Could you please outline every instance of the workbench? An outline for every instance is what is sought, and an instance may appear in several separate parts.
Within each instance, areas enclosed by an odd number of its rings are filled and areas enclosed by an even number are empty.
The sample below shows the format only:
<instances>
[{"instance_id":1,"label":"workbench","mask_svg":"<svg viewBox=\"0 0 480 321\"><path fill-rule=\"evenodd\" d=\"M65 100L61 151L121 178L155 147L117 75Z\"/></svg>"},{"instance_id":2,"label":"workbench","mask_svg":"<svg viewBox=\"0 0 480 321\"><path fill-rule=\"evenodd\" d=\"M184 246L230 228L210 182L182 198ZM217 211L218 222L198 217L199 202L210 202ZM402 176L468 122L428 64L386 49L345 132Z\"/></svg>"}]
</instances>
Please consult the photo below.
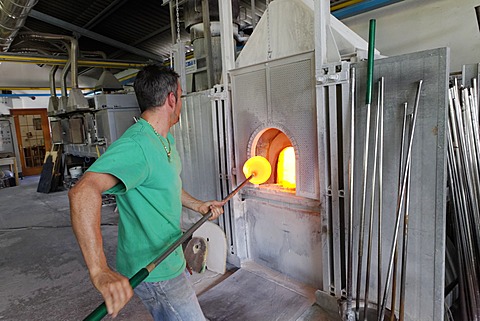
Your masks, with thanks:
<instances>
[{"instance_id":1,"label":"workbench","mask_svg":"<svg viewBox=\"0 0 480 321\"><path fill-rule=\"evenodd\" d=\"M15 157L9 157L5 158L0 158L0 166L3 165L8 165L10 166L10 170L14 173L15 178L15 182L16 186L19 186L19 177L17 164L16 159Z\"/></svg>"}]
</instances>

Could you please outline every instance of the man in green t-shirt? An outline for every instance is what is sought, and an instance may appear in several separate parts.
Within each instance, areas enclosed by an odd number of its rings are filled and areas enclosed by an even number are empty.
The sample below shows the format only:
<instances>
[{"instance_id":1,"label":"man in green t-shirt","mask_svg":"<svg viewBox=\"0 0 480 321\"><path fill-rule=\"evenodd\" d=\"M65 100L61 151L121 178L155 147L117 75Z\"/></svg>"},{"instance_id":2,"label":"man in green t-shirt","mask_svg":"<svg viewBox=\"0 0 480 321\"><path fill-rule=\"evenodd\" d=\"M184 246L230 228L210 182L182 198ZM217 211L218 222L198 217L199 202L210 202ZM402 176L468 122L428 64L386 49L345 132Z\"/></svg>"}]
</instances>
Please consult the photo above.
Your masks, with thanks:
<instances>
[{"instance_id":1,"label":"man in green t-shirt","mask_svg":"<svg viewBox=\"0 0 480 321\"><path fill-rule=\"evenodd\" d=\"M204 215L211 211L213 220L223 213L223 201L199 201L183 191L180 176L181 164L173 136L169 132L170 128L179 121L182 102L180 98L182 92L178 76L174 71L157 65L148 65L138 73L134 86L141 112L141 119L133 125L98 158L81 179L69 192L72 226L90 274L91 281L104 298L108 313L115 317L134 294L128 279L151 262L181 235L180 220L182 205ZM193 288L185 276L185 260L180 246L154 270L135 290L153 316L154 320L179 320L192 321L205 319L199 305ZM115 194L119 211L117 258L117 273L107 265L100 228L102 193Z\"/></svg>"}]
</instances>

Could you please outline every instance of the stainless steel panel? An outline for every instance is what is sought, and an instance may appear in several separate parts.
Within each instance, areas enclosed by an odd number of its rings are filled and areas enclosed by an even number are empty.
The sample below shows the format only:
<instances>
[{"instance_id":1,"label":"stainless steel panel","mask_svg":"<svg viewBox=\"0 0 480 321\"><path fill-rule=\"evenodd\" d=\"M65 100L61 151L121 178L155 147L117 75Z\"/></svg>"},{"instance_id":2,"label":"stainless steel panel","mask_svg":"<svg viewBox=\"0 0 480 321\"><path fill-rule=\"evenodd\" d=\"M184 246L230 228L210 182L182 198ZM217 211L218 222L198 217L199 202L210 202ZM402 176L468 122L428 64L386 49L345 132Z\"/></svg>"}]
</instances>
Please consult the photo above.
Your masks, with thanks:
<instances>
[{"instance_id":1,"label":"stainless steel panel","mask_svg":"<svg viewBox=\"0 0 480 321\"><path fill-rule=\"evenodd\" d=\"M97 138L101 139L105 138L108 145L119 138L134 122L134 117L140 117L140 112L137 106L136 108L118 108L110 109L110 108L101 110L96 113L95 116L97 128Z\"/></svg>"},{"instance_id":2,"label":"stainless steel panel","mask_svg":"<svg viewBox=\"0 0 480 321\"><path fill-rule=\"evenodd\" d=\"M313 58L309 57L303 57L301 61L288 62L285 64L270 67L270 94L271 102L270 107L271 121L285 129L287 134L294 145L297 155L297 182L296 195L312 198L318 198L318 175L317 158L316 113L315 109L314 70Z\"/></svg>"},{"instance_id":3,"label":"stainless steel panel","mask_svg":"<svg viewBox=\"0 0 480 321\"><path fill-rule=\"evenodd\" d=\"M297 178L296 195L315 199L319 197L318 180L319 176L318 167L316 123L314 99L315 95L313 54L307 53L239 69L232 71L233 118L234 122L234 134L236 149L236 159L237 169L241 170L246 160L255 154L252 145L257 135L267 128L276 128L282 130L290 139L296 151L297 161Z\"/></svg>"},{"instance_id":4,"label":"stainless steel panel","mask_svg":"<svg viewBox=\"0 0 480 321\"><path fill-rule=\"evenodd\" d=\"M229 195L237 185L233 173L234 162L233 131L230 92L219 85L212 90L213 128L214 135L213 140L214 144L215 163L219 176L217 183L217 199L223 199ZM219 226L223 228L227 238L228 249L227 254L227 261L236 266L240 266L239 255L245 247L246 242L242 240L242 245L239 252L239 240L241 236L234 233L236 223L234 219L235 214L233 208L237 199L235 196L232 201L228 202L224 206L224 215L220 216L219 221Z\"/></svg>"},{"instance_id":5,"label":"stainless steel panel","mask_svg":"<svg viewBox=\"0 0 480 321\"><path fill-rule=\"evenodd\" d=\"M215 167L215 159L213 139L212 106L210 95L210 90L206 91L189 94L182 100L182 110L179 123L172 127L171 131L175 139L177 149L182 161L182 172L181 174L184 190L196 198L203 200L217 199L217 187L218 173ZM189 227L200 218L199 214L190 210L184 209L184 214L182 218L182 227L185 228Z\"/></svg>"},{"instance_id":6,"label":"stainless steel panel","mask_svg":"<svg viewBox=\"0 0 480 321\"><path fill-rule=\"evenodd\" d=\"M391 245L397 205L399 161L403 107L403 102L408 102L409 112L412 110L419 80L424 80L421 95L411 163L412 176L410 201L408 263L406 273L406 300L405 304L406 320L442 320L444 316L445 244L446 194L445 131L449 62L449 53L447 47L405 55L376 60L373 79L385 78L384 129L382 241L382 259L381 266L383 270L382 293L391 252ZM355 138L355 190L360 192L362 159L366 120L365 96L359 93L365 93L366 62L355 63L357 90L355 117ZM354 202L355 209L354 236L358 241L359 210L361 206L361 193L356 192ZM377 234L374 230L372 247L374 251L371 269L376 272L378 266L376 256ZM369 292L372 301L377 302L377 281L374 277L370 282ZM367 191L367 199L371 198L371 187ZM376 97L378 90L375 85L373 97ZM373 157L373 148L371 148L369 158ZM398 242L402 245L401 232ZM375 102L372 106L373 112L376 107ZM377 226L377 216L373 224ZM361 283L365 284L364 274ZM374 163L370 162L369 171Z\"/></svg>"},{"instance_id":7,"label":"stainless steel panel","mask_svg":"<svg viewBox=\"0 0 480 321\"><path fill-rule=\"evenodd\" d=\"M95 105L96 109L113 108L138 108L138 103L136 97L136 95L132 93L133 94L100 94L94 96Z\"/></svg>"}]
</instances>

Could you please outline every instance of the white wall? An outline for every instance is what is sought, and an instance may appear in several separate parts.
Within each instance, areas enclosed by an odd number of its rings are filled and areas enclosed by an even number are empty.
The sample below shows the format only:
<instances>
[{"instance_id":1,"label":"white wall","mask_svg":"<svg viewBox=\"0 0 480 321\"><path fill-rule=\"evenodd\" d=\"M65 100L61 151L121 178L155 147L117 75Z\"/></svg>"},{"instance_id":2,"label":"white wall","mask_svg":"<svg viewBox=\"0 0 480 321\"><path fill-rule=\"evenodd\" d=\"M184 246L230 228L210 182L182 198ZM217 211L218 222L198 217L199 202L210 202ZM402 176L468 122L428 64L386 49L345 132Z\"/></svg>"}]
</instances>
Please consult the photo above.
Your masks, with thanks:
<instances>
[{"instance_id":1,"label":"white wall","mask_svg":"<svg viewBox=\"0 0 480 321\"><path fill-rule=\"evenodd\" d=\"M9 109L11 109L13 105L12 102L12 98L2 97L0 99L0 115L4 114L8 115L10 114Z\"/></svg>"},{"instance_id":2,"label":"white wall","mask_svg":"<svg viewBox=\"0 0 480 321\"><path fill-rule=\"evenodd\" d=\"M13 63L9 62L2 62L0 65L0 87L2 89L19 87L24 88L33 87L46 88L43 90L38 89L32 90L26 90L12 89L13 94L49 94L49 78L50 66L40 67L34 64ZM8 98L9 102L5 104L5 99L0 101L0 114L9 114L9 108L48 108L49 96L35 96L35 100L30 97L22 97ZM89 77L80 76L78 81L80 87L88 87L93 88L97 80ZM56 87L59 88L61 84L61 68L56 73ZM70 86L71 73L67 77L67 86ZM57 94L62 93L57 88Z\"/></svg>"},{"instance_id":3,"label":"white wall","mask_svg":"<svg viewBox=\"0 0 480 321\"><path fill-rule=\"evenodd\" d=\"M461 71L461 66L465 64L480 63L480 33L476 18L474 7L480 5L480 0L404 0L404 1L342 20L344 23L363 38L368 40L369 19L377 19L376 38L376 47L382 55L391 56L442 47L451 47L451 72Z\"/></svg>"},{"instance_id":4,"label":"white wall","mask_svg":"<svg viewBox=\"0 0 480 321\"><path fill-rule=\"evenodd\" d=\"M49 73L51 69L51 66L40 67L34 64L4 62L0 62L0 87L49 87ZM94 87L97 80L89 77L80 76L78 82L80 87ZM62 70L60 67L56 73L56 84L58 88L61 82L60 82ZM70 85L70 73L67 77L67 85Z\"/></svg>"}]
</instances>

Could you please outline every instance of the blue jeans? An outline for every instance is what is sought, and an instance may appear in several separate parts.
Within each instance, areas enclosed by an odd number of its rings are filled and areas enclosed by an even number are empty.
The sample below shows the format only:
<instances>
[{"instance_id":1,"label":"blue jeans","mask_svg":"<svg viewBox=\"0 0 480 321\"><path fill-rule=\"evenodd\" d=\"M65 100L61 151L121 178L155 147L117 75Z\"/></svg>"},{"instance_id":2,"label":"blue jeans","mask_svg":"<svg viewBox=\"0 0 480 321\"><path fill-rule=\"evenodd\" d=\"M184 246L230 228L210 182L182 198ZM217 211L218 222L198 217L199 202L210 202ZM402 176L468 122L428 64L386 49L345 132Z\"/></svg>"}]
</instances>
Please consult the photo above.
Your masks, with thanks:
<instances>
[{"instance_id":1,"label":"blue jeans","mask_svg":"<svg viewBox=\"0 0 480 321\"><path fill-rule=\"evenodd\" d=\"M185 273L183 273L174 279L157 282L141 282L133 291L138 295L153 317L155 321L205 321L205 319L194 290L190 282L186 277Z\"/></svg>"}]
</instances>

